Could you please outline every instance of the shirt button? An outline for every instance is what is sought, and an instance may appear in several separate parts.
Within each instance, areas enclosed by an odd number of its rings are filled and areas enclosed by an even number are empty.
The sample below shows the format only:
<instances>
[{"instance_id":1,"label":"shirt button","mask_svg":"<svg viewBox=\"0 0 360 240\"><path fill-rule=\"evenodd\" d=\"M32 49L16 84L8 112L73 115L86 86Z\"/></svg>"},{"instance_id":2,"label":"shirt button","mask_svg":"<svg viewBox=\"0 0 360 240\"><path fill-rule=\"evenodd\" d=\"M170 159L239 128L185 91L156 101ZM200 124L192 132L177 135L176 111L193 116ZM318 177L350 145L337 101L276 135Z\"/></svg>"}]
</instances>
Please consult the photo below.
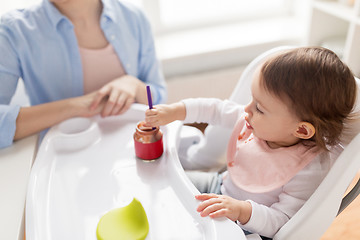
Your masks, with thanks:
<instances>
[{"instance_id":1,"label":"shirt button","mask_svg":"<svg viewBox=\"0 0 360 240\"><path fill-rule=\"evenodd\" d=\"M115 40L116 36L115 38L115 35L111 35L111 40Z\"/></svg>"},{"instance_id":2,"label":"shirt button","mask_svg":"<svg viewBox=\"0 0 360 240\"><path fill-rule=\"evenodd\" d=\"M126 67L129 68L131 67L131 64L127 63L129 64L126 64Z\"/></svg>"}]
</instances>

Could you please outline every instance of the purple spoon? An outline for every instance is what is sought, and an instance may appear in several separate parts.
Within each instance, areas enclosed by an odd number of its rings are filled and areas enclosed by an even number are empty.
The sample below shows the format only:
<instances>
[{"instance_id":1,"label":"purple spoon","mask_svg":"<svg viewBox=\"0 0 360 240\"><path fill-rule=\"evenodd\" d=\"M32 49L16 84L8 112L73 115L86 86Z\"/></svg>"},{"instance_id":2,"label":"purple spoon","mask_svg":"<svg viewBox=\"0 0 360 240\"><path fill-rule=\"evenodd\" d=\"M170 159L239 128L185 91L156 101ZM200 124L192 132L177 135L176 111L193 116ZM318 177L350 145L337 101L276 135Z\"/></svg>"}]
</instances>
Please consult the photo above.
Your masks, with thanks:
<instances>
[{"instance_id":1,"label":"purple spoon","mask_svg":"<svg viewBox=\"0 0 360 240\"><path fill-rule=\"evenodd\" d=\"M149 109L152 109L153 107L151 94L150 87L148 84L146 87L147 91L147 95L148 101ZM152 130L155 130L156 128L157 127L153 127Z\"/></svg>"},{"instance_id":2,"label":"purple spoon","mask_svg":"<svg viewBox=\"0 0 360 240\"><path fill-rule=\"evenodd\" d=\"M146 86L147 91L147 95L148 101L149 109L152 109L153 108L152 99L151 95L150 86Z\"/></svg>"}]
</instances>

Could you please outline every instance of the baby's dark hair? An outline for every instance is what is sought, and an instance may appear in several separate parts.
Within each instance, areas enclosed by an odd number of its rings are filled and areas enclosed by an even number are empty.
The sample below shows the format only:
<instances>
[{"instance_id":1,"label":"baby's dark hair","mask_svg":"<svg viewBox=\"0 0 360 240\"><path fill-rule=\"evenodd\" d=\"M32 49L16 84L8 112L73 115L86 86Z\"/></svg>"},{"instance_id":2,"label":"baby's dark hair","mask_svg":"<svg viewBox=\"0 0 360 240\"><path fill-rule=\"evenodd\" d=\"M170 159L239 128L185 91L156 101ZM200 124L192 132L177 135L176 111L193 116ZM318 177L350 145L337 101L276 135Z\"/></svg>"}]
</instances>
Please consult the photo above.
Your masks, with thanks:
<instances>
[{"instance_id":1,"label":"baby's dark hair","mask_svg":"<svg viewBox=\"0 0 360 240\"><path fill-rule=\"evenodd\" d=\"M288 106L302 121L306 121L312 124L315 128L315 134L310 140L323 149L338 143L344 127L344 122L348 119L355 105L357 88L355 79L351 71L346 64L343 63L335 53L325 48L317 47L304 47L290 50L279 54L267 60L262 66L260 73L262 86L268 91L283 100Z\"/></svg>"}]
</instances>

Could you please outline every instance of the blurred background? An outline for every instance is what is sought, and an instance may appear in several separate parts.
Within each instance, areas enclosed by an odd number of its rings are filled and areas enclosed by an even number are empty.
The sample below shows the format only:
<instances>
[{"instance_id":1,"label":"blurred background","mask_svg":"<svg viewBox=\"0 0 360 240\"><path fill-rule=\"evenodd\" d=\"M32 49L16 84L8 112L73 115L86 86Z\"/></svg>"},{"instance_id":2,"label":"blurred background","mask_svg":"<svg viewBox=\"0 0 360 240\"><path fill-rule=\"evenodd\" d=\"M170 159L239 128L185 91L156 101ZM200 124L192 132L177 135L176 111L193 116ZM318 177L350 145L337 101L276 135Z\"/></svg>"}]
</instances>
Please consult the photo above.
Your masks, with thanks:
<instances>
[{"instance_id":1,"label":"blurred background","mask_svg":"<svg viewBox=\"0 0 360 240\"><path fill-rule=\"evenodd\" d=\"M173 102L186 97L216 97L224 99L229 96L241 74L242 70L250 61L263 52L274 47L284 45L297 45L325 46L336 52L351 68L358 77L360 73L360 45L356 40L360 39L360 0L231 0L124 0L134 4L143 9L150 20L154 34L156 47L158 56L162 63L163 69L169 88L169 103ZM0 15L14 8L23 8L42 0L14 0L10 1L0 1Z\"/></svg>"},{"instance_id":2,"label":"blurred background","mask_svg":"<svg viewBox=\"0 0 360 240\"><path fill-rule=\"evenodd\" d=\"M169 91L168 103L189 97L217 97L223 99L229 97L245 66L258 55L271 48L284 45L307 46L324 46L336 52L349 66L358 78L360 73L360 0L131 0L125 0L142 8L150 20L155 38L157 54L162 64ZM338 217L321 240L340 239L360 239L359 223L360 219L360 200L357 199ZM0 0L0 15L14 8L23 8L42 0L14 0L8 1ZM21 81L15 97L20 105L27 105L26 95Z\"/></svg>"}]
</instances>

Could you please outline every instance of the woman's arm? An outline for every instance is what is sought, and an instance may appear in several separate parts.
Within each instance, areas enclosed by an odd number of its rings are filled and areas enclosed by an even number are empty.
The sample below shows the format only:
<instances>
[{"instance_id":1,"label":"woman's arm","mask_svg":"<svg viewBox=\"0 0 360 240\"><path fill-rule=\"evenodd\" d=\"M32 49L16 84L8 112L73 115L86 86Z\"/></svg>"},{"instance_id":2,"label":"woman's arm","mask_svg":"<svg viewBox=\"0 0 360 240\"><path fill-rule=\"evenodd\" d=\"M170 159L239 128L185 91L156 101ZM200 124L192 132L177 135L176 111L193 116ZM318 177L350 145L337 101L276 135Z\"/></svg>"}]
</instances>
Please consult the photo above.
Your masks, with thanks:
<instances>
[{"instance_id":1,"label":"woman's arm","mask_svg":"<svg viewBox=\"0 0 360 240\"><path fill-rule=\"evenodd\" d=\"M90 117L95 115L99 113L104 105L103 101L94 109L90 109L90 105L92 101L95 96L95 93L91 93L86 95L78 97L61 100L52 102L29 107L21 107L16 121L16 128L15 132L14 141L31 135L53 126L67 119L74 117Z\"/></svg>"}]
</instances>

